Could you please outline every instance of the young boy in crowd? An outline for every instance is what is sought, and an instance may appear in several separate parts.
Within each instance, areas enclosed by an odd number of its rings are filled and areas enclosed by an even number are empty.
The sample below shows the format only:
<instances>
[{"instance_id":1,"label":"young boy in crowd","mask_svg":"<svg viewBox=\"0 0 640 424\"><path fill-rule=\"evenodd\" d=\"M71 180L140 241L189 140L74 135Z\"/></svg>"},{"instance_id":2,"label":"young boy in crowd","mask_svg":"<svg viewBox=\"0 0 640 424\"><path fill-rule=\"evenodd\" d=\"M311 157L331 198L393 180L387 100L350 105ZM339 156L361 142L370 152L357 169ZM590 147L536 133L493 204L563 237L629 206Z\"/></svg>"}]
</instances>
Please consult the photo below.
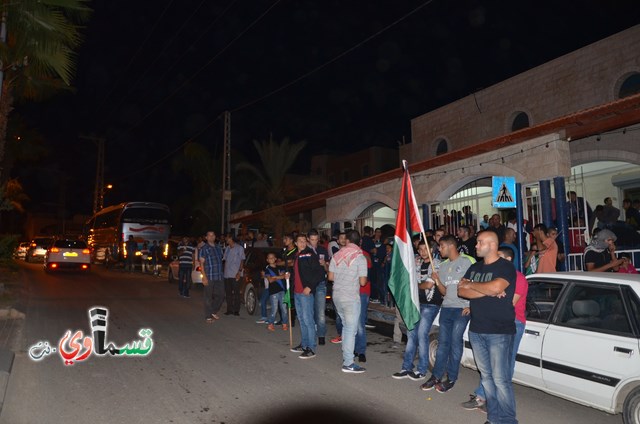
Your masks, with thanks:
<instances>
[{"instance_id":1,"label":"young boy in crowd","mask_svg":"<svg viewBox=\"0 0 640 424\"><path fill-rule=\"evenodd\" d=\"M267 264L264 271L264 277L269 283L269 297L271 305L271 310L268 319L268 325L267 329L270 331L275 331L274 321L277 309L280 308L282 320L282 327L284 331L288 331L288 319L287 308L283 301L286 288L286 283L285 281L288 277L288 273L276 265L277 259L275 253L268 253L266 258Z\"/></svg>"},{"instance_id":2,"label":"young boy in crowd","mask_svg":"<svg viewBox=\"0 0 640 424\"><path fill-rule=\"evenodd\" d=\"M638 272L635 267L633 263L631 262L631 258L629 254L627 253L622 253L619 258L623 260L623 261L619 268L618 272L623 273L638 274Z\"/></svg>"}]
</instances>

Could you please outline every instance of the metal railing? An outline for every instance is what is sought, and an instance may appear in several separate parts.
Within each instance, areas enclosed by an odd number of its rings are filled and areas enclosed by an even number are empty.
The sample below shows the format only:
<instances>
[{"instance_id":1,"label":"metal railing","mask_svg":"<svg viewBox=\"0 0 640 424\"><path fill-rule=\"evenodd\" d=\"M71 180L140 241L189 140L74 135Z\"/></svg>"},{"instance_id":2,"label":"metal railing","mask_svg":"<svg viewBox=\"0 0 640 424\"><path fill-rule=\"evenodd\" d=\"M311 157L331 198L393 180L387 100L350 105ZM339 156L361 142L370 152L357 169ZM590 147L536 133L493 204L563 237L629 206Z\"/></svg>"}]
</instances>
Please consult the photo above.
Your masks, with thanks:
<instances>
[{"instance_id":1,"label":"metal railing","mask_svg":"<svg viewBox=\"0 0 640 424\"><path fill-rule=\"evenodd\" d=\"M584 253L569 253L569 271L584 271ZM627 253L631 256L631 261L636 269L640 268L640 249L626 249L624 250L616 250L616 253L618 256L622 253Z\"/></svg>"}]
</instances>

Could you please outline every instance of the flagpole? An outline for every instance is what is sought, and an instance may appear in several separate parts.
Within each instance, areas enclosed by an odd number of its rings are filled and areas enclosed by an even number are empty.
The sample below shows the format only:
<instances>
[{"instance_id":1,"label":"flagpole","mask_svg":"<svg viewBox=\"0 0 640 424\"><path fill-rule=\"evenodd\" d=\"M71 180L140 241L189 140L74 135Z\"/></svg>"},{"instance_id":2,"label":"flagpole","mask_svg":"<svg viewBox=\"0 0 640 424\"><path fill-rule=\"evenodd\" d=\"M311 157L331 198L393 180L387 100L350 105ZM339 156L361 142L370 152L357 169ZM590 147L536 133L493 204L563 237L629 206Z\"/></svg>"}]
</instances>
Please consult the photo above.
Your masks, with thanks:
<instances>
[{"instance_id":1,"label":"flagpole","mask_svg":"<svg viewBox=\"0 0 640 424\"><path fill-rule=\"evenodd\" d=\"M434 264L431 249L429 245L426 234L423 230L422 235L423 239L424 237L426 247L427 247L428 256L431 264L432 264L432 267L434 267Z\"/></svg>"},{"instance_id":2,"label":"flagpole","mask_svg":"<svg viewBox=\"0 0 640 424\"><path fill-rule=\"evenodd\" d=\"M433 258L431 250L425 231L423 230L421 233L426 245L429 259L431 264L433 264ZM407 161L403 159L402 161L403 171L404 172L408 172L408 165ZM424 224L423 227L424 229Z\"/></svg>"},{"instance_id":3,"label":"flagpole","mask_svg":"<svg viewBox=\"0 0 640 424\"><path fill-rule=\"evenodd\" d=\"M289 302L287 306L288 306L288 316L289 336L290 348L294 347L293 346L292 333L292 329L291 322L292 324L291 313L291 304L292 298L291 300L290 285L289 278L288 278L284 281L286 281L287 292L289 293Z\"/></svg>"}]
</instances>

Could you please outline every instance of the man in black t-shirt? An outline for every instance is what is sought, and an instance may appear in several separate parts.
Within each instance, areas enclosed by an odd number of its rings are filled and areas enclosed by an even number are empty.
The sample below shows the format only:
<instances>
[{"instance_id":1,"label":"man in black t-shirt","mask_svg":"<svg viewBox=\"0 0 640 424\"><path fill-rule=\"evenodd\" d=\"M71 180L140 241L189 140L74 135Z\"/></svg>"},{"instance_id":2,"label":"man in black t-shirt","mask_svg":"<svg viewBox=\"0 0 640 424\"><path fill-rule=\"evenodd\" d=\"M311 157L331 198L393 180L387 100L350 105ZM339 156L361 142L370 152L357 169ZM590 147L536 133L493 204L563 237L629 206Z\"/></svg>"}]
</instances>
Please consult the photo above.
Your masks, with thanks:
<instances>
[{"instance_id":1,"label":"man in black t-shirt","mask_svg":"<svg viewBox=\"0 0 640 424\"><path fill-rule=\"evenodd\" d=\"M596 272L617 272L624 260L618 259L615 253L616 249L615 243L617 236L611 230L603 229L594 235L589 245L585 250L584 257L585 271Z\"/></svg>"},{"instance_id":2,"label":"man in black t-shirt","mask_svg":"<svg viewBox=\"0 0 640 424\"><path fill-rule=\"evenodd\" d=\"M497 234L491 231L483 231L478 234L476 252L484 260L471 266L458 286L458 296L470 299L471 316L469 336L477 366L481 374L481 382L486 394L488 421L509 424L517 424L515 399L513 390L510 360L512 354L515 329L515 311L512 303L516 282L516 273L513 264L497 255L499 244Z\"/></svg>"}]
</instances>

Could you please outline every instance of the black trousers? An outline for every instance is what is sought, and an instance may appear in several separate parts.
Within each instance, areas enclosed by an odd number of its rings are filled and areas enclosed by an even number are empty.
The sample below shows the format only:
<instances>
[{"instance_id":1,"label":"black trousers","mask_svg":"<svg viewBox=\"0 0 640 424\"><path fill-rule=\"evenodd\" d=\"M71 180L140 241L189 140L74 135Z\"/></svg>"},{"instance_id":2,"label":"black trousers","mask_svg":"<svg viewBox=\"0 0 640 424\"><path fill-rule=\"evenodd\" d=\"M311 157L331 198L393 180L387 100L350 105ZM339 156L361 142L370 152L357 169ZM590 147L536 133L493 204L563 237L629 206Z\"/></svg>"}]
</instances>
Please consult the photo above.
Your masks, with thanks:
<instances>
[{"instance_id":1,"label":"black trousers","mask_svg":"<svg viewBox=\"0 0 640 424\"><path fill-rule=\"evenodd\" d=\"M239 313L240 309L240 281L233 278L225 278L224 281L226 296L227 308L227 312L234 313Z\"/></svg>"},{"instance_id":2,"label":"black trousers","mask_svg":"<svg viewBox=\"0 0 640 424\"><path fill-rule=\"evenodd\" d=\"M204 306L205 318L210 318L212 314L217 314L225 300L225 295L224 284L222 280L209 280L209 284L203 287L204 299Z\"/></svg>"}]
</instances>

